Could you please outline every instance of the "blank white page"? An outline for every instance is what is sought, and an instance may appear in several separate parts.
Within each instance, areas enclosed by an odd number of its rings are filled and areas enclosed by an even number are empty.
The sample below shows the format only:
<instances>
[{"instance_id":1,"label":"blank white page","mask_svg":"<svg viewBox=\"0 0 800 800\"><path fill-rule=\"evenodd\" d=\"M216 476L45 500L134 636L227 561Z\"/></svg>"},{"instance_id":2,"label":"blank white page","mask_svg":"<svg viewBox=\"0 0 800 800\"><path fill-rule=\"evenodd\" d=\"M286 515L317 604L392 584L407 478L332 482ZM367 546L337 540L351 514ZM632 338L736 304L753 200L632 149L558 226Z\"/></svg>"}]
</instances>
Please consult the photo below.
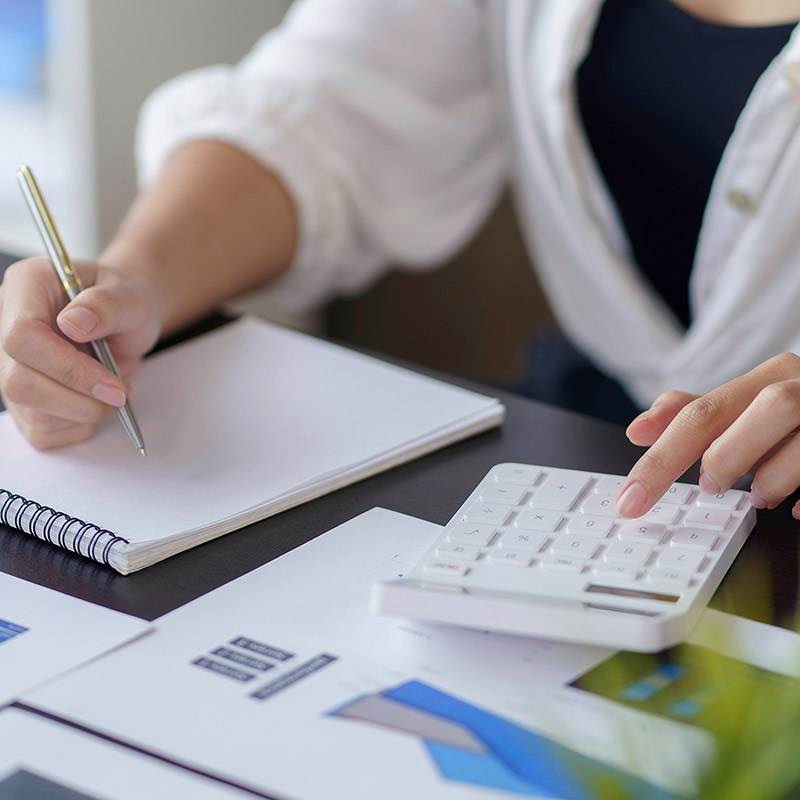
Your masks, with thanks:
<instances>
[{"instance_id":1,"label":"blank white page","mask_svg":"<svg viewBox=\"0 0 800 800\"><path fill-rule=\"evenodd\" d=\"M132 400L148 451L145 459L137 453L115 414L108 416L88 442L43 453L35 450L20 436L7 412L0 415L0 487L108 529L135 543L161 540L240 515L324 477L328 479L369 461L484 416L503 412L497 400L467 391L253 318L248 317L147 359L134 377L135 395Z\"/></svg>"}]
</instances>

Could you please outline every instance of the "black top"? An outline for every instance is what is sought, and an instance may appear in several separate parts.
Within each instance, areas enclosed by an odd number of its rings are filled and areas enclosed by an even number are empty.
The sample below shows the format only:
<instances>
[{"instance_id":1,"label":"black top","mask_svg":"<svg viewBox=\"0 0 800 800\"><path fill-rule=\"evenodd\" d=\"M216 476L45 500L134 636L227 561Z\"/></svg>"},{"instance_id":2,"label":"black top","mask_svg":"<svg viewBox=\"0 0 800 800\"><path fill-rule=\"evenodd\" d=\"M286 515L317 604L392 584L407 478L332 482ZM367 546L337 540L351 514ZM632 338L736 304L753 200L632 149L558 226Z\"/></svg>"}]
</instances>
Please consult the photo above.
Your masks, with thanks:
<instances>
[{"instance_id":1,"label":"black top","mask_svg":"<svg viewBox=\"0 0 800 800\"><path fill-rule=\"evenodd\" d=\"M690 325L688 282L702 219L713 177L738 117L758 78L787 42L794 26L738 27L702 22L668 0L605 0L590 49L577 75L578 101L587 136L624 225L638 266L686 326Z\"/></svg>"}]
</instances>

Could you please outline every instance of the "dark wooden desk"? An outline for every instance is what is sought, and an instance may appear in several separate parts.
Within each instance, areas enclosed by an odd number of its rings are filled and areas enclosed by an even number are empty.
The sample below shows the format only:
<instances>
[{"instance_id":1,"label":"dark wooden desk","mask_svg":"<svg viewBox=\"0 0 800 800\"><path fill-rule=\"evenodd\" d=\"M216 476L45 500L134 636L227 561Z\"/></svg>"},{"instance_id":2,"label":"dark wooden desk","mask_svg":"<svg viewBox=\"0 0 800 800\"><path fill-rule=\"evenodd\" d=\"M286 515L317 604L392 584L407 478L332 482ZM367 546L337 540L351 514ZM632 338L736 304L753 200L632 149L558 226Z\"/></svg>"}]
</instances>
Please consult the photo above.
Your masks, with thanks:
<instances>
[{"instance_id":1,"label":"dark wooden desk","mask_svg":"<svg viewBox=\"0 0 800 800\"><path fill-rule=\"evenodd\" d=\"M622 428L494 390L507 406L507 419L502 429L485 433L193 549L128 577L31 537L0 526L0 570L98 604L151 620L265 563L376 505L444 524L491 465L504 461L516 461L614 473L626 473L641 452L626 441ZM712 601L715 607L768 622L789 623L797 602L798 568L797 522L791 517L789 501L776 511L759 512L758 525ZM0 258L0 270L9 260Z\"/></svg>"}]
</instances>

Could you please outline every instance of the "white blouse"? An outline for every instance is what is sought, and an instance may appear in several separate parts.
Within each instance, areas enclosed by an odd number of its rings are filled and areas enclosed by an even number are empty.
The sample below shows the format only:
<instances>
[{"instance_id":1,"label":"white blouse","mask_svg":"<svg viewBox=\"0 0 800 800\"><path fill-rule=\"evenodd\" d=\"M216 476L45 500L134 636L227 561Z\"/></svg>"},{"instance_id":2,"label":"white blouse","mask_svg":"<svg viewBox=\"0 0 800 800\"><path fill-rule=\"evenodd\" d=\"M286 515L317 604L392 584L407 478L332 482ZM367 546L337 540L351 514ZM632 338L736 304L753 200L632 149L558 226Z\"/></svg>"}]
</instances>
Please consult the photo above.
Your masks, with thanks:
<instances>
[{"instance_id":1,"label":"white blouse","mask_svg":"<svg viewBox=\"0 0 800 800\"><path fill-rule=\"evenodd\" d=\"M277 173L292 195L299 212L301 239L292 269L270 289L276 300L293 310L314 307L336 293L359 292L391 262L424 269L445 259L475 232L509 179L515 189L522 227L544 288L564 330L604 369L617 376L640 403L647 405L664 388L704 392L782 351L800 351L800 26L756 84L724 152L708 200L690 282L693 323L687 332L633 263L626 235L580 126L574 87L575 73L588 48L602 0L297 0L282 26L263 37L240 65L209 67L175 79L155 92L143 108L136 145L142 183L152 180L169 154L188 140L210 137L234 144Z\"/></svg>"}]
</instances>

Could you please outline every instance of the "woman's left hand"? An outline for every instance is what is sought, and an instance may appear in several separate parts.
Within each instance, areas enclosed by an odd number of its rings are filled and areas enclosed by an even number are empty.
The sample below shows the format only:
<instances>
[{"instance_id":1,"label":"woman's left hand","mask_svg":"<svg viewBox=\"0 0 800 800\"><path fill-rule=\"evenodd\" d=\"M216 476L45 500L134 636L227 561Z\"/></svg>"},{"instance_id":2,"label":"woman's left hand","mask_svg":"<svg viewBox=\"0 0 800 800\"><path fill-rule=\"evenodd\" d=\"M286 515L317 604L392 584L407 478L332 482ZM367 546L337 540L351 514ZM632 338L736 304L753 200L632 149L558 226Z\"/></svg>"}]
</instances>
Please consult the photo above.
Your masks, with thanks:
<instances>
[{"instance_id":1,"label":"woman's left hand","mask_svg":"<svg viewBox=\"0 0 800 800\"><path fill-rule=\"evenodd\" d=\"M753 473L750 499L755 508L774 508L800 486L800 438L794 438L800 424L800 357L792 353L784 353L763 363L751 371L702 396L673 390L662 393L650 408L630 423L626 433L631 442L649 448L630 471L617 497L617 511L622 517L640 517L660 500L672 483L698 459L702 457L700 487L707 495L727 491L743 475ZM792 510L794 518L800 519L799 501Z\"/></svg>"}]
</instances>

